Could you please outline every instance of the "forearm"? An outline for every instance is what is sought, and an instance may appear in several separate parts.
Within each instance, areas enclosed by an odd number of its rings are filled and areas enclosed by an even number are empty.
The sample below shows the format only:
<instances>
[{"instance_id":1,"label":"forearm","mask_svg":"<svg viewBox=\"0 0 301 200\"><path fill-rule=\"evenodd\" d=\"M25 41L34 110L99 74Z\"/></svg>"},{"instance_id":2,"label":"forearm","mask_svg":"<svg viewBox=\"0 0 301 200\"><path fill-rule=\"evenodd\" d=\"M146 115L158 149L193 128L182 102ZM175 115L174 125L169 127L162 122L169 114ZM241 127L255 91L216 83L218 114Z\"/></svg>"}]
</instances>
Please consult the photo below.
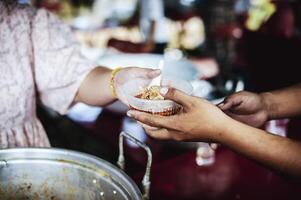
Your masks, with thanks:
<instances>
[{"instance_id":1,"label":"forearm","mask_svg":"<svg viewBox=\"0 0 301 200\"><path fill-rule=\"evenodd\" d=\"M296 179L301 180L301 143L282 137L273 135L259 129L248 126L232 119L228 119L228 121L225 126L225 132L221 134L218 140L223 144L227 146L237 152L266 166L267 167L283 174L289 175L291 177Z\"/></svg>"},{"instance_id":2,"label":"forearm","mask_svg":"<svg viewBox=\"0 0 301 200\"><path fill-rule=\"evenodd\" d=\"M94 106L104 106L116 100L115 97L113 97L110 84L111 74L112 71L110 69L102 67L97 67L89 73L85 79L82 83L80 87L77 95L75 99L76 102L81 102Z\"/></svg>"},{"instance_id":3,"label":"forearm","mask_svg":"<svg viewBox=\"0 0 301 200\"><path fill-rule=\"evenodd\" d=\"M301 84L297 84L297 85L287 88L270 92L268 92L260 94L261 98L262 97L267 109L269 119L273 119L289 117L295 116L301 114Z\"/></svg>"}]
</instances>

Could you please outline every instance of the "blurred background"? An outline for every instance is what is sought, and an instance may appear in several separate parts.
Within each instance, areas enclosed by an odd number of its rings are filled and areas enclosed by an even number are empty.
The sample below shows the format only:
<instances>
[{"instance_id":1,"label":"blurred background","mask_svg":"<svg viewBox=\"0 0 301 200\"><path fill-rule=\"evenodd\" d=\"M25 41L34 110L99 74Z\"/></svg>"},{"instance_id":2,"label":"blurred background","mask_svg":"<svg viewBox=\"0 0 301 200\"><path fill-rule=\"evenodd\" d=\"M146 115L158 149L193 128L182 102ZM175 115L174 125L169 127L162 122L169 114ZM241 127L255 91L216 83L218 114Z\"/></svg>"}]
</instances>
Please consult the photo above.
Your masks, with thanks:
<instances>
[{"instance_id":1,"label":"blurred background","mask_svg":"<svg viewBox=\"0 0 301 200\"><path fill-rule=\"evenodd\" d=\"M30 3L37 8L45 8L55 13L72 28L74 34L82 46L82 53L89 59L97 63L111 68L131 66L146 67L157 67L160 60L165 59L166 65L163 74L191 81L194 88L194 95L208 100L216 104L222 101L224 97L234 92L245 90L260 92L288 86L301 81L300 71L301 63L301 2L297 0L133 0L35 0ZM275 174L243 158L223 146L214 151L203 143L183 143L155 141L147 137L140 126L125 116L127 108L118 102L106 108L96 108L81 104L74 105L67 116L61 116L40 105L38 112L53 146L78 150L99 156L113 163L117 160L118 149L117 139L120 131L125 130L149 145L154 153L153 184L151 193L152 199L256 199L301 199L301 188L286 181ZM296 118L268 122L263 128L279 135L300 139L301 121ZM146 158L143 151L128 142L127 147L128 162L127 173L138 182L142 176ZM29 3L24 0L20 3Z\"/></svg>"}]
</instances>

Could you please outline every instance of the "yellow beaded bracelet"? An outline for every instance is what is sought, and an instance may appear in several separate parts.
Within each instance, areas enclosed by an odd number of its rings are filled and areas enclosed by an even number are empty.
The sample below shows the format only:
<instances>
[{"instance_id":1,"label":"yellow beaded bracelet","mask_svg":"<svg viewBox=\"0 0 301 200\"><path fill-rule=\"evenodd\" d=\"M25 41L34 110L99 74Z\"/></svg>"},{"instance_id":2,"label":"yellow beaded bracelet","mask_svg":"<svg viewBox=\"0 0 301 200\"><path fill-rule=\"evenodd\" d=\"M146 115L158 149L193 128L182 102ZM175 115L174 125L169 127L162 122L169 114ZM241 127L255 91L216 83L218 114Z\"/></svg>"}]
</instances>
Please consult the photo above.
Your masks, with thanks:
<instances>
[{"instance_id":1,"label":"yellow beaded bracelet","mask_svg":"<svg viewBox=\"0 0 301 200\"><path fill-rule=\"evenodd\" d=\"M111 74L110 85L113 97L117 98L115 85L114 81L115 83L115 77L118 72L122 70L123 69L119 67L115 69L111 72Z\"/></svg>"}]
</instances>

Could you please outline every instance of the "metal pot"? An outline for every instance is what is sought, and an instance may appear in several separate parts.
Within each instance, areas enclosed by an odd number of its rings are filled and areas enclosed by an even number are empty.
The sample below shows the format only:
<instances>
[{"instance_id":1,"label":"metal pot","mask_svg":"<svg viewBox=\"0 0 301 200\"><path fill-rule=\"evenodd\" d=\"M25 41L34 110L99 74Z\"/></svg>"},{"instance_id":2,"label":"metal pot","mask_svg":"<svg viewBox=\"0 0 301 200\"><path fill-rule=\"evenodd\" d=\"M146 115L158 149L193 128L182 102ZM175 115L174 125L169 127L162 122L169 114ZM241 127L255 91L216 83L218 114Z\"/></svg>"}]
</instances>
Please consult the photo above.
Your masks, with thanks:
<instances>
[{"instance_id":1,"label":"metal pot","mask_svg":"<svg viewBox=\"0 0 301 200\"><path fill-rule=\"evenodd\" d=\"M42 199L57 200L92 200L135 200L147 198L150 184L149 179L150 165L148 165L148 169L143 181L145 192L144 198L135 183L120 169L102 159L83 153L63 149L27 148L14 149L0 150L0 199L5 200L12 199L16 200L21 199L29 199L38 200ZM122 142L123 142L123 135L141 145L140 142L131 137L125 133L121 133L120 138L120 145L121 149L119 159L119 164L124 165ZM142 147L146 149L149 156L149 164L151 164L151 156L149 148L142 143Z\"/></svg>"}]
</instances>

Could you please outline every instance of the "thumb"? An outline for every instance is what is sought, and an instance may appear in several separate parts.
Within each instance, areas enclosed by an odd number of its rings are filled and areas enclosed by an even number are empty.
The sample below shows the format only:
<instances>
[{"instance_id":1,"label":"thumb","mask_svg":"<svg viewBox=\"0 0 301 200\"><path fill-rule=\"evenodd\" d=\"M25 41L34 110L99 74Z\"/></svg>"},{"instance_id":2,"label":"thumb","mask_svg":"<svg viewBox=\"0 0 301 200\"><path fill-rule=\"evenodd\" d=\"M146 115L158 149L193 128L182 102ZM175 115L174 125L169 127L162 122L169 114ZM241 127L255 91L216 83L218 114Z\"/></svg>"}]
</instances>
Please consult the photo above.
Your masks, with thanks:
<instances>
[{"instance_id":1,"label":"thumb","mask_svg":"<svg viewBox=\"0 0 301 200\"><path fill-rule=\"evenodd\" d=\"M224 111L232 109L230 110L232 110L236 108L241 105L243 101L242 97L238 94L234 94L232 95L231 95L227 97L226 98L222 103L218 104L218 107L222 110Z\"/></svg>"},{"instance_id":2,"label":"thumb","mask_svg":"<svg viewBox=\"0 0 301 200\"><path fill-rule=\"evenodd\" d=\"M223 102L217 105L221 110L225 111L231 108L233 104L233 102L231 101L223 101Z\"/></svg>"},{"instance_id":3,"label":"thumb","mask_svg":"<svg viewBox=\"0 0 301 200\"><path fill-rule=\"evenodd\" d=\"M188 107L190 105L191 99L192 97L179 90L173 88L169 88L163 87L165 88L161 88L160 92L162 96L164 96L165 99L173 100L174 101L185 107Z\"/></svg>"}]
</instances>

